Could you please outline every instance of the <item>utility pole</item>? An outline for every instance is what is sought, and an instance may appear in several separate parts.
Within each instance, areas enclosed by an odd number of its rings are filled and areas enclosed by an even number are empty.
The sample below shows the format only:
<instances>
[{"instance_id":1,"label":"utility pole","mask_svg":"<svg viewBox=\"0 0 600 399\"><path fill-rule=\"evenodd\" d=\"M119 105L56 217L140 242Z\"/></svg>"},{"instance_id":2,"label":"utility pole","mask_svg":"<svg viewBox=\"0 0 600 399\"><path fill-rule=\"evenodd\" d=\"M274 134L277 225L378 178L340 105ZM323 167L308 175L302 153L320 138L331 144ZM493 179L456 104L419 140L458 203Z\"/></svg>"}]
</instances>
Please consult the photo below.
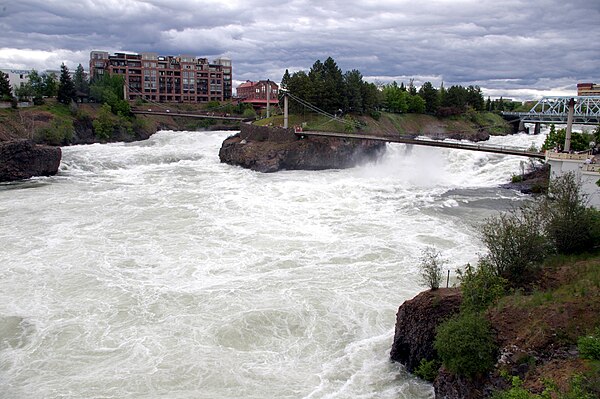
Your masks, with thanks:
<instances>
[{"instance_id":1,"label":"utility pole","mask_svg":"<svg viewBox=\"0 0 600 399\"><path fill-rule=\"evenodd\" d=\"M284 128L287 129L288 127L288 97L287 93L288 92L284 93Z\"/></svg>"},{"instance_id":2,"label":"utility pole","mask_svg":"<svg viewBox=\"0 0 600 399\"><path fill-rule=\"evenodd\" d=\"M567 123L565 139L564 148L564 152L568 152L570 151L571 139L572 128L574 111L574 104L575 102L573 97L569 101L568 106L568 110Z\"/></svg>"},{"instance_id":3,"label":"utility pole","mask_svg":"<svg viewBox=\"0 0 600 399\"><path fill-rule=\"evenodd\" d=\"M270 90L271 92L270 82L268 78L267 81L267 109L266 107L267 113L267 118L271 117L270 116Z\"/></svg>"}]
</instances>

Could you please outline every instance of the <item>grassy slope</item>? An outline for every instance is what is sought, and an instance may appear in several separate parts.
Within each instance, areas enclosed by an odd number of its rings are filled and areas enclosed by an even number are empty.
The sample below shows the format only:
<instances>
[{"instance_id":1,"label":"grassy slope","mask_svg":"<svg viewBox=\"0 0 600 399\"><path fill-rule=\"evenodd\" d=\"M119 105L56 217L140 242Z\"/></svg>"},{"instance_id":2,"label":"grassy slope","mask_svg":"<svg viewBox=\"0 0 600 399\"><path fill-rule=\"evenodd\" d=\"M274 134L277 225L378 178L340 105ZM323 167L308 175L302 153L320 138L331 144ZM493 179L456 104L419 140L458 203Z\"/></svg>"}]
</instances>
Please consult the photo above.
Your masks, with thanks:
<instances>
[{"instance_id":1,"label":"grassy slope","mask_svg":"<svg viewBox=\"0 0 600 399\"><path fill-rule=\"evenodd\" d=\"M304 130L337 131L359 131L371 133L411 135L419 135L442 136L447 133L458 132L468 135L476 133L482 128L492 134L506 134L510 132L510 128L500 116L491 113L473 114L458 117L441 119L434 116L421 114L402 114L382 113L381 117L377 120L367 116L346 116L344 120L358 122L360 125L352 129L338 120L315 114L292 114L289 118L289 126L304 126ZM260 125L283 126L283 115L277 115L267 119L262 119L254 123Z\"/></svg>"},{"instance_id":2,"label":"grassy slope","mask_svg":"<svg viewBox=\"0 0 600 399\"><path fill-rule=\"evenodd\" d=\"M600 377L597 373L599 364L577 357L577 341L579 337L592 334L596 328L600 328L600 255L578 257L556 257L548 261L537 289L527 295L520 293L502 298L497 305L487 311L497 334L500 347L511 347L513 362L527 365L524 380L524 387L534 393L540 393L550 385L556 386L556 391L567 392L576 375L586 375L588 379L600 383Z\"/></svg>"}]
</instances>

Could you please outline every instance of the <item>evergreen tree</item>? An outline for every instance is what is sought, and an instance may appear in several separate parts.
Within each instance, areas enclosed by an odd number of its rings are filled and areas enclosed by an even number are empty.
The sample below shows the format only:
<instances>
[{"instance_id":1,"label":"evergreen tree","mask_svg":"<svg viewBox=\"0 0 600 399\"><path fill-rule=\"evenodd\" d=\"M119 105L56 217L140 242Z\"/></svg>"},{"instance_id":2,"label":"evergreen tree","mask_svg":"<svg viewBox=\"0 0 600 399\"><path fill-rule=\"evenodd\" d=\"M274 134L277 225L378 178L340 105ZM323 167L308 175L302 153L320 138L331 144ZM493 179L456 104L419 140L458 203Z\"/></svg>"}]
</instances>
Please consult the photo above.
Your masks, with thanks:
<instances>
[{"instance_id":1,"label":"evergreen tree","mask_svg":"<svg viewBox=\"0 0 600 399\"><path fill-rule=\"evenodd\" d=\"M371 112L376 111L380 108L381 102L381 92L374 83L363 82L361 91L363 103L363 110L366 112Z\"/></svg>"},{"instance_id":2,"label":"evergreen tree","mask_svg":"<svg viewBox=\"0 0 600 399\"><path fill-rule=\"evenodd\" d=\"M362 75L360 71L356 70L348 71L344 76L344 80L346 88L346 95L344 96L347 100L347 106L344 108L348 111L353 112L363 113L365 110L363 102L362 91L363 86Z\"/></svg>"},{"instance_id":3,"label":"evergreen tree","mask_svg":"<svg viewBox=\"0 0 600 399\"><path fill-rule=\"evenodd\" d=\"M438 105L441 106L445 106L446 96L446 89L445 89L443 81L442 80L438 94Z\"/></svg>"},{"instance_id":4,"label":"evergreen tree","mask_svg":"<svg viewBox=\"0 0 600 399\"><path fill-rule=\"evenodd\" d=\"M323 64L323 87L321 108L326 111L331 113L335 113L339 110L344 107L344 80L342 72L334 60L329 56Z\"/></svg>"},{"instance_id":5,"label":"evergreen tree","mask_svg":"<svg viewBox=\"0 0 600 399\"><path fill-rule=\"evenodd\" d=\"M412 77L409 82L408 91L408 93L412 96L418 95L417 94L417 90L415 86L414 85L414 80Z\"/></svg>"},{"instance_id":6,"label":"evergreen tree","mask_svg":"<svg viewBox=\"0 0 600 399\"><path fill-rule=\"evenodd\" d=\"M431 82L425 82L419 90L418 94L422 97L425 102L425 112L431 114L435 114L437 110L439 105L439 101L438 90L434 88Z\"/></svg>"},{"instance_id":7,"label":"evergreen tree","mask_svg":"<svg viewBox=\"0 0 600 399\"><path fill-rule=\"evenodd\" d=\"M61 71L60 80L58 88L58 92L57 97L58 101L64 104L69 104L75 99L76 95L75 87L69 73L69 70L64 63L61 66Z\"/></svg>"},{"instance_id":8,"label":"evergreen tree","mask_svg":"<svg viewBox=\"0 0 600 399\"><path fill-rule=\"evenodd\" d=\"M54 74L47 73L42 76L42 94L47 97L53 97L57 96L58 83Z\"/></svg>"},{"instance_id":9,"label":"evergreen tree","mask_svg":"<svg viewBox=\"0 0 600 399\"><path fill-rule=\"evenodd\" d=\"M484 111L484 100L479 86L470 85L466 90L466 104L471 107L477 111Z\"/></svg>"},{"instance_id":10,"label":"evergreen tree","mask_svg":"<svg viewBox=\"0 0 600 399\"><path fill-rule=\"evenodd\" d=\"M77 94L89 95L89 86L86 75L84 71L83 66L79 64L75 72L73 79L73 83Z\"/></svg>"},{"instance_id":11,"label":"evergreen tree","mask_svg":"<svg viewBox=\"0 0 600 399\"><path fill-rule=\"evenodd\" d=\"M12 91L10 83L8 74L4 73L5 72L0 71L0 99L6 100L10 100L12 97Z\"/></svg>"},{"instance_id":12,"label":"evergreen tree","mask_svg":"<svg viewBox=\"0 0 600 399\"><path fill-rule=\"evenodd\" d=\"M281 88L284 89L288 89L288 87L291 77L289 73L288 69L286 69L281 81Z\"/></svg>"},{"instance_id":13,"label":"evergreen tree","mask_svg":"<svg viewBox=\"0 0 600 399\"><path fill-rule=\"evenodd\" d=\"M324 89L323 80L324 68L323 63L318 59L313 65L310 70L308 74L310 85L310 98L303 98L318 107L321 108Z\"/></svg>"}]
</instances>

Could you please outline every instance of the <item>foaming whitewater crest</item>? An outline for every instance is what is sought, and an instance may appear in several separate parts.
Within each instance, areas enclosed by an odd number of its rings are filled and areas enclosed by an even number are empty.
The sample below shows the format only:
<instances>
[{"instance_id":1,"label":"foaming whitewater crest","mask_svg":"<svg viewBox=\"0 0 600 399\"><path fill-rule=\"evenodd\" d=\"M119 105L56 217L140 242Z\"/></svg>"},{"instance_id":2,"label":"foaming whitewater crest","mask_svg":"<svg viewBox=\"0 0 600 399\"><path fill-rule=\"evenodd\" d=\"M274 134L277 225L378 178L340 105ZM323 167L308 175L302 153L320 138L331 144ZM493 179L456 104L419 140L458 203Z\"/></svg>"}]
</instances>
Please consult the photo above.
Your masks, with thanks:
<instances>
[{"instance_id":1,"label":"foaming whitewater crest","mask_svg":"<svg viewBox=\"0 0 600 399\"><path fill-rule=\"evenodd\" d=\"M476 259L481 246L476 236L476 224L484 217L522 196L495 187L518 171L519 160L478 154L391 145L381 161L347 170L291 171L263 174L219 163L218 149L230 132L160 132L145 142L65 147L59 175L40 179L41 185L0 187L0 236L4 238L0 259L0 379L5 397L126 398L267 398L431 398L433 389L388 360L397 306L424 288L417 282L418 260L422 249L430 245L442 251L452 270Z\"/></svg>"}]
</instances>

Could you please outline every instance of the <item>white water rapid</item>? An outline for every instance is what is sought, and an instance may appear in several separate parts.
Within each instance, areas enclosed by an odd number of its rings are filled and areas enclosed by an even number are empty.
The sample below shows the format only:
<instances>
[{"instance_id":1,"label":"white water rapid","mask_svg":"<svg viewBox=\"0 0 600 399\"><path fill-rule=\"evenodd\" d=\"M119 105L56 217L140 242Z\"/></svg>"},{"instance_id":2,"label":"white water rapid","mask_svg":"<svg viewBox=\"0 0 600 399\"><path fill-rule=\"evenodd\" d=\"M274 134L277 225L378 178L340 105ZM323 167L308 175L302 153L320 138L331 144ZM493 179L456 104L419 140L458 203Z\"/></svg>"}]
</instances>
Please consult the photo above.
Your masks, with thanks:
<instances>
[{"instance_id":1,"label":"white water rapid","mask_svg":"<svg viewBox=\"0 0 600 399\"><path fill-rule=\"evenodd\" d=\"M229 132L159 132L145 142L65 147L58 176L0 185L0 398L213 398L432 398L432 388L389 360L397 307L425 288L418 284L418 258L426 245L439 248L452 270L475 260L482 249L476 230L482 219L517 204L528 197L497 186L519 173L523 158L465 151L391 145L381 162L345 170L291 171L263 174L219 163L218 150ZM529 147L533 141L540 146L544 136L518 135L492 138L491 143Z\"/></svg>"}]
</instances>

